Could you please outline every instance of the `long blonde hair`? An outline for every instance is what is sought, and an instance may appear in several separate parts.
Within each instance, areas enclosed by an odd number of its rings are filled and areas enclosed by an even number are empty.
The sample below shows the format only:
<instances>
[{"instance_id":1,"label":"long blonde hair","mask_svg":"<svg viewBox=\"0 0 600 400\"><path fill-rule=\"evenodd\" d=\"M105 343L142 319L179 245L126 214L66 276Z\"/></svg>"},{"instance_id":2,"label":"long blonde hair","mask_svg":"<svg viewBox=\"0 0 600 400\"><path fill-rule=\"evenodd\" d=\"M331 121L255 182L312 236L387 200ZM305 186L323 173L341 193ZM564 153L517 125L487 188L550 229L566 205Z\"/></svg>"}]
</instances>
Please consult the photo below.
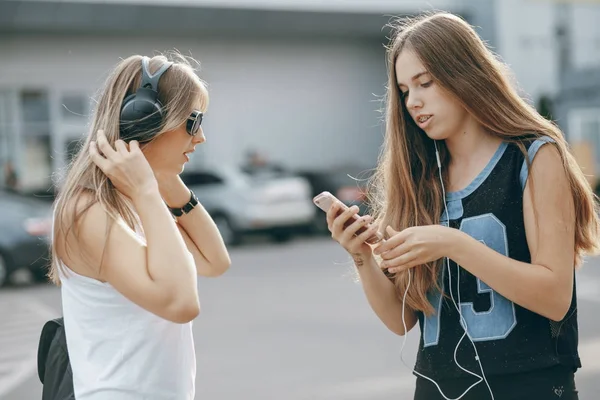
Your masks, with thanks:
<instances>
[{"instance_id":1,"label":"long blonde hair","mask_svg":"<svg viewBox=\"0 0 600 400\"><path fill-rule=\"evenodd\" d=\"M409 48L414 51L436 83L453 95L462 105L490 134L518 145L526 155L525 142L544 136L552 138L556 143L570 184L575 206L575 241L576 265L584 253L598 250L599 225L596 199L590 186L568 149L568 145L558 127L538 114L535 109L519 96L509 80L508 69L486 46L469 24L457 16L448 13L438 12L400 20L393 24L394 33L387 51L388 82L385 113L386 130L384 144L376 171L371 182L370 203L376 221L383 227L388 225L398 231L412 226L438 224L443 210L443 194L438 175L434 143L412 120L401 97L395 71L396 60L403 50ZM434 309L427 299L427 292L438 285L438 274L441 261L413 268L412 280L407 296L408 307L430 314ZM393 279L399 294L404 294L408 281L408 273L399 273ZM439 148L443 172L448 170L449 154L443 142Z\"/></svg>"},{"instance_id":2,"label":"long blonde hair","mask_svg":"<svg viewBox=\"0 0 600 400\"><path fill-rule=\"evenodd\" d=\"M54 238L60 232L68 252L68 234L78 235L78 223L83 215L93 204L98 203L104 208L110 217L110 224L122 219L133 230L137 225L137 217L126 199L115 188L107 177L92 161L88 152L90 142L96 140L96 131L103 129L109 143L113 146L120 134L120 113L123 100L126 96L135 92L140 85L142 74L142 56L134 55L120 61L109 75L98 95L88 132L77 155L67 169L67 173L60 188L54 207ZM151 58L149 62L150 73L154 73L168 61L174 64L161 76L158 87L158 98L163 106L165 116L157 133L150 141L163 133L180 127L187 119L199 100L203 112L208 104L208 94L204 82L197 76L194 64L199 65L194 59L172 51L166 55L158 55ZM53 283L60 285L58 268L61 268L57 254L56 241L53 239L51 247L52 256L49 277ZM92 200L81 207L75 207L72 199L80 199L84 193L92 193Z\"/></svg>"}]
</instances>

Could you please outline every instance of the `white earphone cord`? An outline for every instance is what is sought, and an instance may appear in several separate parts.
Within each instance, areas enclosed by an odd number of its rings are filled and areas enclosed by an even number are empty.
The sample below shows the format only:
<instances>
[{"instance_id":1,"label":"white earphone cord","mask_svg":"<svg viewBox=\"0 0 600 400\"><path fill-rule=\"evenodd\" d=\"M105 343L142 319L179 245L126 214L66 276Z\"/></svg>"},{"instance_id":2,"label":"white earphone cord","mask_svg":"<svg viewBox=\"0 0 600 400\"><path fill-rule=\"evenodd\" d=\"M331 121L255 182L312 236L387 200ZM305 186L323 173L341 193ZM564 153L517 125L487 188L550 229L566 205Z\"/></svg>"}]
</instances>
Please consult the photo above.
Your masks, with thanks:
<instances>
[{"instance_id":1,"label":"white earphone cord","mask_svg":"<svg viewBox=\"0 0 600 400\"><path fill-rule=\"evenodd\" d=\"M450 295L455 307L459 313L461 324L465 333L458 342L454 352L454 360L457 366L462 370L478 378L479 380L466 389L458 398L451 399L446 396L435 380L424 375L413 369L415 374L433 383L436 387L444 399L449 400L459 400L463 397L474 387L483 381L486 385L490 393L492 400L494 400L494 396L490 386L486 379L482 364L475 345L473 341L468 333L466 321L462 315L462 311L458 304L460 304L460 269L457 264L457 285L458 305L455 300L452 289L451 272L449 258L445 258L449 281ZM457 356L458 348L466 335L469 339L475 352L475 358L481 370L481 376L464 368L457 360ZM404 337L400 355L402 363L410 369L403 358L403 351L406 343L407 335L407 328L405 318L405 307L407 294L411 283L411 270L408 268L408 281L403 298L402 319L404 330ZM439 176L442 188L445 212L447 219L447 226L449 226L450 216L447 207L445 189L441 169L441 163L437 146L437 141L434 141Z\"/></svg>"}]
</instances>

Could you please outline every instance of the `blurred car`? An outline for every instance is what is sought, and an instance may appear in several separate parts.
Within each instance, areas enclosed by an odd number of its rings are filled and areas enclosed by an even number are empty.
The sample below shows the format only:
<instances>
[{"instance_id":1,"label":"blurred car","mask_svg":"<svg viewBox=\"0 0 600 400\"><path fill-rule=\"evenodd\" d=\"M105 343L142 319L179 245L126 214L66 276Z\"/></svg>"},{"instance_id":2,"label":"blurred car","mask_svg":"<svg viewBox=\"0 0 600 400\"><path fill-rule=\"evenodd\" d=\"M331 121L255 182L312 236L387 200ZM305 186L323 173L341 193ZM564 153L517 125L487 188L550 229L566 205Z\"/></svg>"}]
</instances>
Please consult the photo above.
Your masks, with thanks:
<instances>
[{"instance_id":1,"label":"blurred car","mask_svg":"<svg viewBox=\"0 0 600 400\"><path fill-rule=\"evenodd\" d=\"M311 185L312 197L313 197L324 191L328 191L349 207L355 205L359 206L359 214L362 215L368 213L368 208L366 195L368 182L372 175L373 170L368 168L352 165L325 170L311 171L297 171L297 174L307 179ZM328 233L327 223L325 213L319 210L314 219L312 226L312 232L319 234L323 234Z\"/></svg>"},{"instance_id":2,"label":"blurred car","mask_svg":"<svg viewBox=\"0 0 600 400\"><path fill-rule=\"evenodd\" d=\"M46 268L49 262L49 240L51 232L51 205L47 202L10 192L0 190L0 287L10 281L11 274L21 268L28 268L37 281L46 281Z\"/></svg>"},{"instance_id":3,"label":"blurred car","mask_svg":"<svg viewBox=\"0 0 600 400\"><path fill-rule=\"evenodd\" d=\"M238 244L246 234L267 234L277 241L285 241L311 224L317 209L312 202L310 185L305 178L267 169L247 171L234 166L211 166L203 169L181 173L181 178L196 195L201 203L214 220L226 244Z\"/></svg>"}]
</instances>

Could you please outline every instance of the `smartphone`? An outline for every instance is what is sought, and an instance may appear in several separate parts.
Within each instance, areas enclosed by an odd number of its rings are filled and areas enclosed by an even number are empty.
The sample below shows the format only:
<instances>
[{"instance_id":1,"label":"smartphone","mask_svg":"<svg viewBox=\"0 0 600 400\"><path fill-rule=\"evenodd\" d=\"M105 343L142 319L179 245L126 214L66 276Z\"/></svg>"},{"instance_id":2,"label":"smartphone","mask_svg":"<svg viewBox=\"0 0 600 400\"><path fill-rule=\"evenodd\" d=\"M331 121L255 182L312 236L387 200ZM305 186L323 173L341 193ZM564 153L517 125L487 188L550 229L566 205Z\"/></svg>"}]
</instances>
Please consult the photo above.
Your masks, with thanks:
<instances>
[{"instance_id":1,"label":"smartphone","mask_svg":"<svg viewBox=\"0 0 600 400\"><path fill-rule=\"evenodd\" d=\"M337 215L339 215L348 208L348 207L328 191L324 191L312 199L315 205L325 212L328 212L329 208L336 202L341 204L341 208ZM375 234L367 239L366 242L373 245L381 241L383 237L378 231ZM344 225L344 229L356 221L360 217L355 213ZM359 235L369 228L370 224L360 228L356 233L356 235Z\"/></svg>"}]
</instances>

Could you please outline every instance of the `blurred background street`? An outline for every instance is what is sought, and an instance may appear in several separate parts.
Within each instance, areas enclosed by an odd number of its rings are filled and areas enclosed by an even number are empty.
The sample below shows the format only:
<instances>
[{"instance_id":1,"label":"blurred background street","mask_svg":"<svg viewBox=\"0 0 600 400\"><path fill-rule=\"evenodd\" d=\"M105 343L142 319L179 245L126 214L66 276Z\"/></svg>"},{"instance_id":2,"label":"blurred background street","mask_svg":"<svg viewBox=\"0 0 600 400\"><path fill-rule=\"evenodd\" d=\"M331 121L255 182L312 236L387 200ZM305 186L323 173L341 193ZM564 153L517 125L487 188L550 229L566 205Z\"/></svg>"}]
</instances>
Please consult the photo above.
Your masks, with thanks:
<instances>
[{"instance_id":1,"label":"blurred background street","mask_svg":"<svg viewBox=\"0 0 600 400\"><path fill-rule=\"evenodd\" d=\"M465 18L512 71L520 94L544 116L560 125L577 160L594 188L600 188L600 2L589 0L225 0L0 0L0 400L39 400L42 387L36 374L36 355L41 326L47 319L60 316L60 290L45 283L52 203L62 175L87 133L87 125L95 105L95 95L116 62L133 54L151 55L177 50L200 61L199 76L207 82L211 101L202 126L208 141L199 146L182 177L212 216L232 254L233 266L222 278L199 280L202 310L194 325L198 365L197 398L214 400L257 399L410 400L415 379L411 376L419 331L409 333L403 365L399 356L402 339L387 331L370 309L343 250L328 237L323 213L312 204L311 197L327 189L348 205L358 205L363 215L367 210L365 184L375 168L383 137L381 102L387 82L385 49L391 16L406 16L433 9L447 10ZM590 259L578 274L580 350L584 366L577 378L582 400L600 398L600 258Z\"/></svg>"},{"instance_id":2,"label":"blurred background street","mask_svg":"<svg viewBox=\"0 0 600 400\"><path fill-rule=\"evenodd\" d=\"M246 399L251 400L276 399L303 400L410 400L414 386L414 379L409 368L403 365L399 356L403 338L390 333L370 310L359 283L355 282L347 256L333 240L304 238L281 245L273 245L260 241L231 250L232 266L229 272L218 279L202 279L199 286L203 311L194 323L198 368L196 398L216 400ZM49 316L58 316L60 312L59 290L49 286L24 284L18 287L0 291L1 316L0 323L0 399L11 400L40 399L41 386L34 371L36 345L41 324ZM600 260L594 258L585 265L579 276L580 349L583 367L576 376L582 400L598 398L600 367L600 322L596 316L600 302ZM403 358L412 369L418 340L418 327L409 334Z\"/></svg>"}]
</instances>

